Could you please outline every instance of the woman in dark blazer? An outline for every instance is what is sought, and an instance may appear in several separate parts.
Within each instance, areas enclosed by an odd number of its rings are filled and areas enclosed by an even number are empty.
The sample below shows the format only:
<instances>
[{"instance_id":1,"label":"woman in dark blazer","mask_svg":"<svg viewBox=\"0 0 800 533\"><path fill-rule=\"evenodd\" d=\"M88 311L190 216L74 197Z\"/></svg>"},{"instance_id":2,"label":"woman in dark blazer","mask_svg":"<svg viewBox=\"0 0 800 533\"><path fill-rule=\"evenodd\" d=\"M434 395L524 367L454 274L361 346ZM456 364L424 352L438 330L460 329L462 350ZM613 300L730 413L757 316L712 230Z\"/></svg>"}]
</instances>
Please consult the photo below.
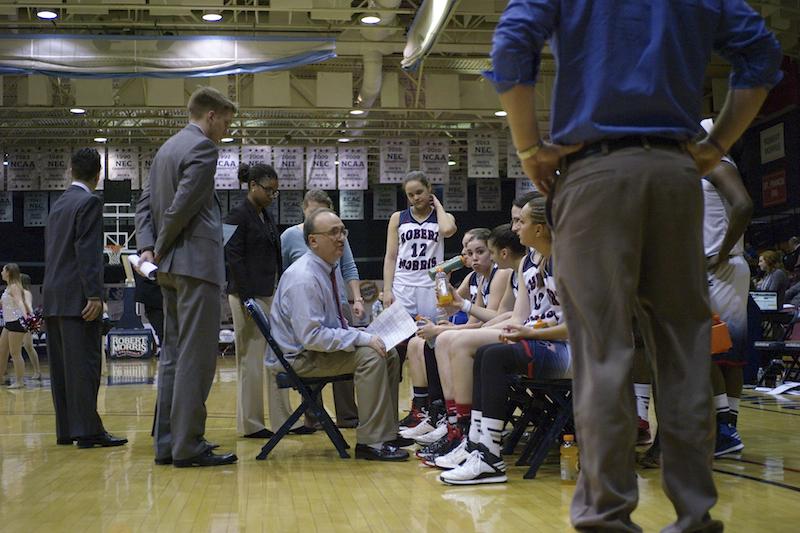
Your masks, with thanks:
<instances>
[{"instance_id":1,"label":"woman in dark blazer","mask_svg":"<svg viewBox=\"0 0 800 533\"><path fill-rule=\"evenodd\" d=\"M233 317L238 378L237 385L237 432L247 438L268 438L273 434L265 427L263 392L264 357L266 349L266 341L242 304L247 298L254 298L268 315L277 279L282 269L279 232L266 210L278 195L278 179L273 167L263 164L250 165L242 163L239 169L239 180L248 186L247 198L228 214L223 222L237 227L225 247L225 255L228 274L227 294ZM274 428L279 426L290 416L288 390L279 391L275 383L274 376L268 376L267 385L271 423Z\"/></svg>"}]
</instances>

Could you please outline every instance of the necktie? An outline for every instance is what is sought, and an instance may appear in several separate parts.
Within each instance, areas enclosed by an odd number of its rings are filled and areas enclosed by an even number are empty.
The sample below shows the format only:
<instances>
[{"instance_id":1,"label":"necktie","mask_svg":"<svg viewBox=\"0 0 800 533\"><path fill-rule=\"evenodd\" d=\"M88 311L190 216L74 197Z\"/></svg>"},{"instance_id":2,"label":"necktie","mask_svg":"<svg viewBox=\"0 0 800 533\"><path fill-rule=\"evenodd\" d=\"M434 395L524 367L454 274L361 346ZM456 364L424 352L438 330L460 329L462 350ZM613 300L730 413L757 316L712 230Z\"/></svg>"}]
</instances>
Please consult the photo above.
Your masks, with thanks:
<instances>
[{"instance_id":1,"label":"necktie","mask_svg":"<svg viewBox=\"0 0 800 533\"><path fill-rule=\"evenodd\" d=\"M338 288L336 280L336 266L330 273L330 278L332 286L335 303L339 320L343 329L348 329L348 326L343 314L340 301L339 296Z\"/></svg>"}]
</instances>

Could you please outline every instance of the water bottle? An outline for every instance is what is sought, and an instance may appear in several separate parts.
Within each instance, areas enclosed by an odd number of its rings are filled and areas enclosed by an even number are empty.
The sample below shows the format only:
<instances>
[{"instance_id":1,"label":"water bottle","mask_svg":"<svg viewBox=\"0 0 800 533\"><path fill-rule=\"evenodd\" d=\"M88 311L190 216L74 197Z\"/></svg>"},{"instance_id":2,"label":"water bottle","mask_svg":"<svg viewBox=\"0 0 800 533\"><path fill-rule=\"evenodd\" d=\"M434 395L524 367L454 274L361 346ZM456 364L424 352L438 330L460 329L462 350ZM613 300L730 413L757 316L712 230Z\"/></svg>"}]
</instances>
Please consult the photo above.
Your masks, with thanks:
<instances>
[{"instance_id":1,"label":"water bottle","mask_svg":"<svg viewBox=\"0 0 800 533\"><path fill-rule=\"evenodd\" d=\"M457 255L441 264L434 267L428 270L428 274L431 279L434 280L439 269L440 269L446 274L459 269L463 268L465 265L465 259L463 255Z\"/></svg>"},{"instance_id":2,"label":"water bottle","mask_svg":"<svg viewBox=\"0 0 800 533\"><path fill-rule=\"evenodd\" d=\"M574 435L570 434L566 434L563 439L563 443L560 450L560 470L561 480L563 484L575 484L577 480L579 469L579 451L574 439Z\"/></svg>"},{"instance_id":3,"label":"water bottle","mask_svg":"<svg viewBox=\"0 0 800 533\"><path fill-rule=\"evenodd\" d=\"M384 309L383 304L380 298L379 297L372 305L372 318L375 319Z\"/></svg>"},{"instance_id":4,"label":"water bottle","mask_svg":"<svg viewBox=\"0 0 800 533\"><path fill-rule=\"evenodd\" d=\"M437 270L435 278L435 288L437 301L437 305L441 307L447 306L453 302L453 297L446 274L441 266Z\"/></svg>"}]
</instances>

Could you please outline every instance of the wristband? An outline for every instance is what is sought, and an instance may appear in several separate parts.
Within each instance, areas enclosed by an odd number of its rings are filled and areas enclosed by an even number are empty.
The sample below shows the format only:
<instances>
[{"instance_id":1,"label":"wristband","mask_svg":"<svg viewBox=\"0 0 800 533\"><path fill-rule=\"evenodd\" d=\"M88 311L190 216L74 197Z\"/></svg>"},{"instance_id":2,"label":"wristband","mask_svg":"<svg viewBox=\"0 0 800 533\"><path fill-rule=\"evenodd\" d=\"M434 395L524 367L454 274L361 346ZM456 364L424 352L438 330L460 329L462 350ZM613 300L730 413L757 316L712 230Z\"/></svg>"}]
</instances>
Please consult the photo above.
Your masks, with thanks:
<instances>
[{"instance_id":1,"label":"wristband","mask_svg":"<svg viewBox=\"0 0 800 533\"><path fill-rule=\"evenodd\" d=\"M467 314L469 314L471 309L473 305L471 301L465 299L465 300L462 301L461 307L461 311Z\"/></svg>"},{"instance_id":2,"label":"wristband","mask_svg":"<svg viewBox=\"0 0 800 533\"><path fill-rule=\"evenodd\" d=\"M710 136L707 136L705 140L715 148L720 154L720 155L725 156L727 152L726 151L721 145L718 141L709 135Z\"/></svg>"},{"instance_id":3,"label":"wristband","mask_svg":"<svg viewBox=\"0 0 800 533\"><path fill-rule=\"evenodd\" d=\"M515 151L520 161L524 161L531 158L535 156L537 152L541 149L544 144L541 138L535 145L521 151Z\"/></svg>"}]
</instances>

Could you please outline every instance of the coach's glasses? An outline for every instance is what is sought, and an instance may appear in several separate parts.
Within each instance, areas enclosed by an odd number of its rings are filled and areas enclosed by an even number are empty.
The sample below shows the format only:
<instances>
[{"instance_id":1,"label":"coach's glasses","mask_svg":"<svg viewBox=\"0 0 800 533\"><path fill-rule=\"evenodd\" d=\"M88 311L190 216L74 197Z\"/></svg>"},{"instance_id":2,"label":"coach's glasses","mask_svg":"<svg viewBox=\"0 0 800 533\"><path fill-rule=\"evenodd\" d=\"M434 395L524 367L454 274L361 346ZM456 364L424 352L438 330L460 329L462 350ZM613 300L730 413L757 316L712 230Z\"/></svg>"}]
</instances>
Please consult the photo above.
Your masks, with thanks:
<instances>
[{"instance_id":1,"label":"coach's glasses","mask_svg":"<svg viewBox=\"0 0 800 533\"><path fill-rule=\"evenodd\" d=\"M337 227L327 232L315 232L310 235L325 235L334 240L341 238L346 239L349 233L348 229L340 227Z\"/></svg>"},{"instance_id":2,"label":"coach's glasses","mask_svg":"<svg viewBox=\"0 0 800 533\"><path fill-rule=\"evenodd\" d=\"M277 198L279 195L280 191L269 187L267 187L257 182L255 182L255 184L263 189L269 195L273 198Z\"/></svg>"}]
</instances>

